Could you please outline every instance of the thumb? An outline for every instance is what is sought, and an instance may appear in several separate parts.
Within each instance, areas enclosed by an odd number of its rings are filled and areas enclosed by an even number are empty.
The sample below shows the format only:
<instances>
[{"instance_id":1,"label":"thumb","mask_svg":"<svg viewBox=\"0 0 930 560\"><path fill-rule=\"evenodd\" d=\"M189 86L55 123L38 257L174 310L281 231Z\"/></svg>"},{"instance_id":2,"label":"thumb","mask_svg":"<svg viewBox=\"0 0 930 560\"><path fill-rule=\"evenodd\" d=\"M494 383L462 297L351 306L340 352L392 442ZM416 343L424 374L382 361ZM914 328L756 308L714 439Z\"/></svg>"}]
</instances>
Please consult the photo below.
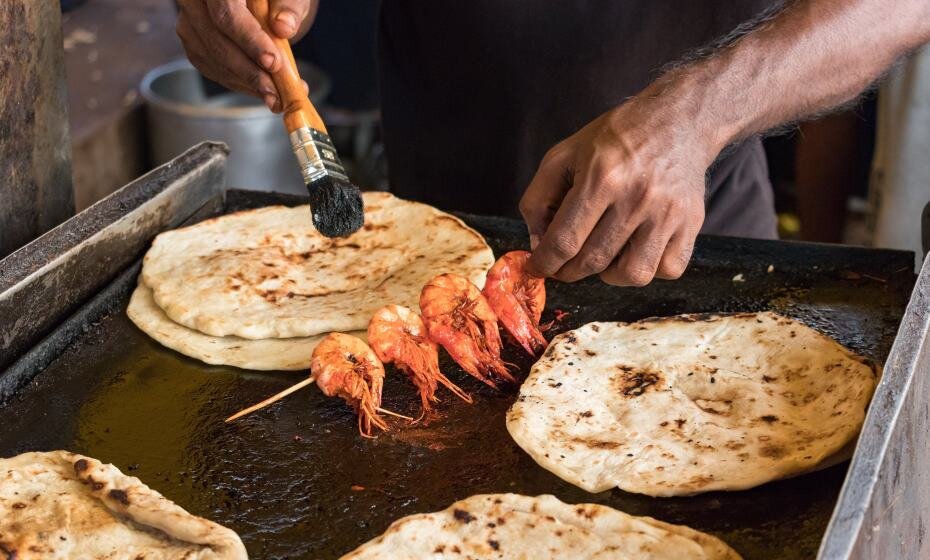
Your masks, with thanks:
<instances>
[{"instance_id":1,"label":"thumb","mask_svg":"<svg viewBox=\"0 0 930 560\"><path fill-rule=\"evenodd\" d=\"M270 26L273 32L280 37L288 39L297 38L308 29L316 13L318 5L318 0L269 0Z\"/></svg>"},{"instance_id":2,"label":"thumb","mask_svg":"<svg viewBox=\"0 0 930 560\"><path fill-rule=\"evenodd\" d=\"M566 194L571 187L571 180L572 174L570 169L571 155L571 149L563 142L550 149L542 160L536 173L523 195L519 204L519 209L527 226L530 238L531 250L535 249L539 241L547 229Z\"/></svg>"}]
</instances>

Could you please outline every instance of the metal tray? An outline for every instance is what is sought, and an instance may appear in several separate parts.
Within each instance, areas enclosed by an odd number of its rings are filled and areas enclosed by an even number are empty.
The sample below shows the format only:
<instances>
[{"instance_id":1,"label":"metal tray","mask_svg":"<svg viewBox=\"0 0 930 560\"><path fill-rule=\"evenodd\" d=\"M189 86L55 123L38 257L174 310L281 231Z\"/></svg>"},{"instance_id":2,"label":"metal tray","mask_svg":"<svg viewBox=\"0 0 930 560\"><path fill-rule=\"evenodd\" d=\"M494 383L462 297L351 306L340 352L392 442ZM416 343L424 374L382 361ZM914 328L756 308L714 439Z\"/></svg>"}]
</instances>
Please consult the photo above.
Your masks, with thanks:
<instances>
[{"instance_id":1,"label":"metal tray","mask_svg":"<svg viewBox=\"0 0 930 560\"><path fill-rule=\"evenodd\" d=\"M238 531L253 558L335 558L382 532L394 520L407 514L442 509L454 500L485 492L551 493L568 502L595 502L717 534L747 558L809 558L816 555L843 485L847 464L743 492L713 493L690 498L656 499L617 491L589 494L563 482L539 467L509 439L503 416L514 395L490 391L444 358L443 371L476 397L470 406L441 391L440 418L369 440L359 438L351 409L311 387L233 425L223 425L222 418L303 378L301 373L261 373L206 365L161 347L131 325L124 312L144 248L156 232L224 212L276 203L296 204L298 198L223 189L223 149L206 144L121 191L123 213L64 247L41 239L28 251L34 257L45 250L60 267L41 265L28 275L0 267L0 328L8 334L3 343L19 350L0 377L0 457L33 450L69 449L104 460L139 478L183 507ZM892 346L914 282L911 253L809 244L702 237L687 275L677 282L657 282L644 289L619 289L592 280L571 285L549 282L546 319L558 308L570 313L559 328L565 330L595 320L629 320L688 312L775 310L805 322L859 352L884 362ZM465 215L499 253L526 245L525 232L517 221ZM416 413L418 401L408 381L388 368L384 405L399 412ZM122 256L101 264L86 278L74 273L90 258L100 259L118 247ZM12 308L7 304L52 297L56 289L67 292L41 306ZM74 285L38 281L40 277L68 276ZM526 371L530 363L514 351L506 357ZM857 533L848 529L836 542L851 547ZM85 258L60 258L76 248ZM155 177L160 186L140 195ZM869 501L855 503L864 513ZM42 334L36 325L52 325Z\"/></svg>"}]
</instances>

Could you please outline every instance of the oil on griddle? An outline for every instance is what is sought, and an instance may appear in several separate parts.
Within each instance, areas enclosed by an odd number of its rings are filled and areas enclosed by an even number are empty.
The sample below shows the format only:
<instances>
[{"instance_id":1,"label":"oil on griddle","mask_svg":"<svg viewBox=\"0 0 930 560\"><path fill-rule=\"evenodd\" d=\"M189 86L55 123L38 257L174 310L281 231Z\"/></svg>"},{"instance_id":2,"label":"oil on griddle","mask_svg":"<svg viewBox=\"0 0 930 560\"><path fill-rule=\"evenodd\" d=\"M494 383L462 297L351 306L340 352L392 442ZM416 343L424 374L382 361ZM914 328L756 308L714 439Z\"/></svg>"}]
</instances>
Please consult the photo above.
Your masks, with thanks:
<instances>
[{"instance_id":1,"label":"oil on griddle","mask_svg":"<svg viewBox=\"0 0 930 560\"><path fill-rule=\"evenodd\" d=\"M813 558L843 481L846 465L741 492L708 494L690 498L658 499L612 491L593 495L571 486L540 468L509 439L503 416L514 395L492 391L443 358L443 372L476 398L471 406L440 389L440 419L369 440L359 438L354 413L339 399L328 399L315 389L304 390L267 409L228 426L224 417L285 387L303 376L298 373L263 374L202 364L163 348L134 328L123 313L115 313L92 327L0 412L0 455L63 448L100 458L139 478L188 510L233 528L240 534L253 558L334 558L381 533L393 520L412 513L443 509L457 499L484 492L552 493L566 502L600 502L634 515L646 515L716 534L748 558ZM778 246L712 239L697 250L693 266L681 282L658 282L643 290L608 288L593 280L570 286L548 282L547 322L558 308L569 313L557 330L572 328L593 320L626 320L688 312L775 310L804 321L859 352L881 360L886 357L913 282L912 272L900 269L902 261L825 263L816 247L784 255ZM477 218L468 220L485 235L497 254L523 247L523 228L513 220ZM388 365L384 407L416 416L420 400L407 380ZM505 358L518 363L525 374L530 364L513 348ZM267 199L239 199L239 206L259 205Z\"/></svg>"}]
</instances>

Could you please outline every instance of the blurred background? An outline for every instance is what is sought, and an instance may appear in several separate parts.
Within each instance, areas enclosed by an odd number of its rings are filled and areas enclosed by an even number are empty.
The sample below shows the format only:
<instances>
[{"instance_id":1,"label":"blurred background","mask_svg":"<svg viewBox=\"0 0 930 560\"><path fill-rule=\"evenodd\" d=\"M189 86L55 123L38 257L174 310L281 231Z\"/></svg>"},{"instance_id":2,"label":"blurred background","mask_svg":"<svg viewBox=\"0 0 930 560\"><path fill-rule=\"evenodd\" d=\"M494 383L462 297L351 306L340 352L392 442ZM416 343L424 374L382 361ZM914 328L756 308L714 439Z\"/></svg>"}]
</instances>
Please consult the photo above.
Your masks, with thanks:
<instances>
[{"instance_id":1,"label":"blurred background","mask_svg":"<svg viewBox=\"0 0 930 560\"><path fill-rule=\"evenodd\" d=\"M231 186L301 192L302 186L277 117L270 114L258 101L226 91L203 80L187 63L175 30L176 9L173 0L62 0L64 45L73 147L72 165L76 207L78 211L206 137L224 140L232 146L230 180ZM849 109L796 127L786 134L766 139L782 238L867 245L873 243L874 210L868 201L878 115L875 91ZM354 182L366 188L386 189L386 166L380 137L375 54L378 2L374 0L322 0L316 23L297 51L317 105L322 111Z\"/></svg>"},{"instance_id":2,"label":"blurred background","mask_svg":"<svg viewBox=\"0 0 930 560\"><path fill-rule=\"evenodd\" d=\"M229 182L232 186L300 193L305 191L280 120L254 98L228 91L202 78L187 62L175 31L176 9L174 0L62 0L62 26L73 151L72 168L77 212L159 164L165 162L203 139L225 140L232 147ZM378 127L375 43L377 3L369 0L325 1L318 12L316 27L294 52L301 61L301 73L311 86L313 100L323 113L341 154L355 181L370 188L384 188L385 168Z\"/></svg>"}]
</instances>

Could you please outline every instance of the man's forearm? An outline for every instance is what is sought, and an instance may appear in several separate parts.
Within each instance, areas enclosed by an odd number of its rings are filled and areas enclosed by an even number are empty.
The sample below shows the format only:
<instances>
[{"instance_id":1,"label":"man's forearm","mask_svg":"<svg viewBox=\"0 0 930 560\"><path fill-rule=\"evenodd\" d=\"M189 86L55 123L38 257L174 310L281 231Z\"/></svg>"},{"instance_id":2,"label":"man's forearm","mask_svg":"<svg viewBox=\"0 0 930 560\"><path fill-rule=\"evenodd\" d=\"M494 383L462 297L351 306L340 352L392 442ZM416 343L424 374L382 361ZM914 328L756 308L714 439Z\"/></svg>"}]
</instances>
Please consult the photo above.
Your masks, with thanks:
<instances>
[{"instance_id":1,"label":"man's forearm","mask_svg":"<svg viewBox=\"0 0 930 560\"><path fill-rule=\"evenodd\" d=\"M689 261L695 239L705 217L706 169L726 146L748 136L832 108L855 97L903 55L930 39L930 0L797 0L729 45L674 68L637 95L605 113L548 151L519 204L535 247L527 267L535 275L574 281L595 273L611 284L643 286L655 277L673 279L681 275Z\"/></svg>"},{"instance_id":2,"label":"man's forearm","mask_svg":"<svg viewBox=\"0 0 930 560\"><path fill-rule=\"evenodd\" d=\"M886 71L896 60L930 40L930 0L800 0L790 4L773 18L762 23L730 45L721 48L709 56L671 71L644 92L646 96L667 94L680 99L684 113L692 115L706 142L710 159L729 144L765 130L827 110L853 99Z\"/></svg>"}]
</instances>

